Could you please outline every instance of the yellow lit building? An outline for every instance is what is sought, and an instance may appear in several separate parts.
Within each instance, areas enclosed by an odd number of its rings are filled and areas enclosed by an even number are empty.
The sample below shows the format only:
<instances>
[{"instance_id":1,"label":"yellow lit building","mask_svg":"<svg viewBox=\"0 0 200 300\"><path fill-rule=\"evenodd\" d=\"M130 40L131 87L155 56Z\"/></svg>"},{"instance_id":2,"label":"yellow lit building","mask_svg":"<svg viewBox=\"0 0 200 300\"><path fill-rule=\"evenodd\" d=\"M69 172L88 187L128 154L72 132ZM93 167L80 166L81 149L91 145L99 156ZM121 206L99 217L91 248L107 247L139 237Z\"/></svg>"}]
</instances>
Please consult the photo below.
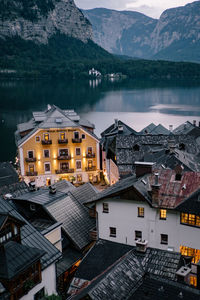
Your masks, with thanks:
<instances>
[{"instance_id":1,"label":"yellow lit building","mask_svg":"<svg viewBox=\"0 0 200 300\"><path fill-rule=\"evenodd\" d=\"M49 185L61 179L64 179L78 183L85 182L97 182L99 179L99 170L100 166L99 155L99 141L93 132L95 126L87 121L83 120L72 110L62 110L53 105L51 108L49 105L47 111L37 112L33 112L33 118L27 123L17 124L16 140L20 165L21 176L26 182L35 181L37 186Z\"/></svg>"}]
</instances>

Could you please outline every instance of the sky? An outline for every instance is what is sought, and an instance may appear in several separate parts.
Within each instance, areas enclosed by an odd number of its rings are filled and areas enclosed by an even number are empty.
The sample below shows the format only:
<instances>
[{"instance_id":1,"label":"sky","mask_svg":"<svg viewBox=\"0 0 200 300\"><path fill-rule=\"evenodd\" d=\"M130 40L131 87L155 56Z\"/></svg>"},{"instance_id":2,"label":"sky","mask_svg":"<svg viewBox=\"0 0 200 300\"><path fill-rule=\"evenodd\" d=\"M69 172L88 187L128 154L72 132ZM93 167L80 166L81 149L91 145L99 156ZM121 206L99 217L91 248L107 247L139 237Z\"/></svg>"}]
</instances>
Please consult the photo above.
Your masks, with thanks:
<instances>
[{"instance_id":1,"label":"sky","mask_svg":"<svg viewBox=\"0 0 200 300\"><path fill-rule=\"evenodd\" d=\"M163 11L169 8L180 6L183 6L189 3L194 2L194 0L190 1L186 0L74 0L77 6L82 9L90 9L98 7L102 7L110 9L121 10L128 10L137 11L145 14L151 17L155 18L159 18L159 17Z\"/></svg>"}]
</instances>

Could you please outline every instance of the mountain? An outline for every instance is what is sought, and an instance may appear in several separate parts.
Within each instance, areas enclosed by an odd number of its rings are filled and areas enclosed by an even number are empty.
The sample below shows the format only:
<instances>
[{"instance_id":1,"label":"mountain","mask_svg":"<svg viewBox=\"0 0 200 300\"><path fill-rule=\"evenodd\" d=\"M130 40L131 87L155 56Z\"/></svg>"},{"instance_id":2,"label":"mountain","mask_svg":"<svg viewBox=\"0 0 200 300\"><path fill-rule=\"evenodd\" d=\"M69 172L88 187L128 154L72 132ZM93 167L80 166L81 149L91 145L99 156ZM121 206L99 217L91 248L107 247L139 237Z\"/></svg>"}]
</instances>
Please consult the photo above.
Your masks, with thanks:
<instances>
[{"instance_id":1,"label":"mountain","mask_svg":"<svg viewBox=\"0 0 200 300\"><path fill-rule=\"evenodd\" d=\"M112 58L112 55L107 52L92 41L92 26L88 20L76 6L73 0L6 0L0 2L0 75L6 73L10 69L16 71L22 70L30 73L39 74L55 74L60 71L68 73L70 77L75 77L73 70L69 62L76 61L80 62L78 66L74 67L78 74L86 71L81 64L84 60L91 60Z\"/></svg>"},{"instance_id":2,"label":"mountain","mask_svg":"<svg viewBox=\"0 0 200 300\"><path fill-rule=\"evenodd\" d=\"M158 59L180 61L187 61L200 62L200 1L196 1L181 7L169 9L163 12L159 20L153 19L137 12L125 11L117 11L100 8L82 11L89 20L93 27L94 37L94 41L107 50L113 53L135 57L153 59Z\"/></svg>"},{"instance_id":3,"label":"mountain","mask_svg":"<svg viewBox=\"0 0 200 300\"><path fill-rule=\"evenodd\" d=\"M134 57L138 57L147 58L151 56L151 35L158 21L142 14L137 12L125 11L118 11L101 8L97 8L95 9L87 10L83 10L84 15L88 18L91 23L93 27L93 33L94 41L102 47L108 51L112 53Z\"/></svg>"}]
</instances>

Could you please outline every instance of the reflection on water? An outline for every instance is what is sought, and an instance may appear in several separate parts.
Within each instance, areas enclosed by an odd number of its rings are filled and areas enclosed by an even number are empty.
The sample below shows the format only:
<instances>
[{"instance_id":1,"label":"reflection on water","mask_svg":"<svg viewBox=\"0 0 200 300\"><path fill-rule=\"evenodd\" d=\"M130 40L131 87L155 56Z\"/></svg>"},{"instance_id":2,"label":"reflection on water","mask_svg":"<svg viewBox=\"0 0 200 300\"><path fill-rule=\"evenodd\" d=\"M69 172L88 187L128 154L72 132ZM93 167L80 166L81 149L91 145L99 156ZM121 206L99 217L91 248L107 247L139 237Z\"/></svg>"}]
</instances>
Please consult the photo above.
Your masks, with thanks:
<instances>
[{"instance_id":1,"label":"reflection on water","mask_svg":"<svg viewBox=\"0 0 200 300\"><path fill-rule=\"evenodd\" d=\"M102 79L94 79L96 80L76 81L71 82L65 81L2 81L0 85L0 133L1 145L7 145L0 148L0 154L1 160L8 160L14 157L15 153L14 134L17 123L24 122L31 118L31 112L34 110L42 110L46 109L48 103L57 105L62 108L73 108L84 117L95 123L97 135L113 122L114 118L120 119L137 130L141 130L145 126L152 122L157 124L161 123L167 127L171 124L176 126L185 121L195 119L199 122L200 114L200 86L194 82L190 83L181 82L177 83L173 82L146 82L125 80L112 82Z\"/></svg>"}]
</instances>

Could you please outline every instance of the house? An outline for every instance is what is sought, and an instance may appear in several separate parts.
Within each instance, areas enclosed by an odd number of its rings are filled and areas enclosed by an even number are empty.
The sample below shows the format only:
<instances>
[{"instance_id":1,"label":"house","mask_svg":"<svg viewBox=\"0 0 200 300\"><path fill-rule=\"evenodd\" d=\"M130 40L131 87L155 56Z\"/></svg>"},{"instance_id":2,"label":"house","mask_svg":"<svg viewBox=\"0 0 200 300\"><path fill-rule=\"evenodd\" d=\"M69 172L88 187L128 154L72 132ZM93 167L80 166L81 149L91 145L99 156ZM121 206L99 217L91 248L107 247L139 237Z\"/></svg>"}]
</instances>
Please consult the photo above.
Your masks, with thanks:
<instances>
[{"instance_id":1,"label":"house","mask_svg":"<svg viewBox=\"0 0 200 300\"><path fill-rule=\"evenodd\" d=\"M46 187L34 190L30 190L29 192L12 199L18 211L27 218L32 225L38 230L56 247L62 252L62 257L56 264L57 291L65 297L68 285L82 258L91 246L93 242L90 236L90 233L96 226L95 220L90 217L88 208L83 205L90 197L94 197L98 192L92 184L86 183L78 187L76 187L67 181L63 180L56 183L52 186L50 188Z\"/></svg>"},{"instance_id":2,"label":"house","mask_svg":"<svg viewBox=\"0 0 200 300\"><path fill-rule=\"evenodd\" d=\"M150 124L141 130L139 134L142 135L142 134L147 135L145 134L156 135L169 135L171 131L165 128L162 124L156 125L153 123Z\"/></svg>"},{"instance_id":3,"label":"house","mask_svg":"<svg viewBox=\"0 0 200 300\"><path fill-rule=\"evenodd\" d=\"M173 130L173 134L176 135L191 135L197 138L200 136L200 120L198 125L196 120L193 120L193 123L192 123L188 121L187 121L179 126Z\"/></svg>"},{"instance_id":4,"label":"house","mask_svg":"<svg viewBox=\"0 0 200 300\"><path fill-rule=\"evenodd\" d=\"M99 179L99 171L100 167L99 156L99 141L94 132L94 125L87 121L83 120L72 110L63 110L53 105L49 106L47 110L39 112L33 112L33 118L27 123L18 124L17 128L16 137L20 167L20 173L23 180L27 183L31 181L35 181L37 186L49 185L61 179L66 179L72 182L80 183L85 182L97 182Z\"/></svg>"},{"instance_id":5,"label":"house","mask_svg":"<svg viewBox=\"0 0 200 300\"><path fill-rule=\"evenodd\" d=\"M60 251L56 248L38 231L25 219L24 219L8 201L0 198L0 287L0 298L12 300L16 299L31 300L41 299L46 293L47 295L56 294L56 262L61 256ZM1 298L5 296L8 298Z\"/></svg>"},{"instance_id":6,"label":"house","mask_svg":"<svg viewBox=\"0 0 200 300\"><path fill-rule=\"evenodd\" d=\"M97 77L101 77L101 72L99 72L99 71L94 69L93 67L92 69L90 69L88 73L89 73L90 76Z\"/></svg>"},{"instance_id":7,"label":"house","mask_svg":"<svg viewBox=\"0 0 200 300\"><path fill-rule=\"evenodd\" d=\"M195 266L200 259L200 244L199 240L200 224L200 208L199 204L200 192L199 188L200 184L200 173L192 172L183 172L182 166L178 166L173 170L162 168L155 173L150 173L151 166L147 162L146 168L148 174L144 174L144 169L145 162L137 164L136 176L131 176L118 182L105 190L89 201L90 207L93 203L96 212L98 233L99 238L126 244L131 245L140 245L144 247L148 246L153 248L178 252L187 257L191 257L192 263ZM197 285L197 275L193 269L193 273L190 274L190 280L191 284ZM183 203L185 202L184 211L180 211ZM190 200L192 196L193 202L188 201ZM193 210L189 205L191 203Z\"/></svg>"},{"instance_id":8,"label":"house","mask_svg":"<svg viewBox=\"0 0 200 300\"><path fill-rule=\"evenodd\" d=\"M179 253L151 248L147 248L145 252L141 252L134 246L129 250L127 245L122 246L121 244L116 245L116 243L103 240L99 240L96 244L86 256L80 265L71 284L69 291L72 295L69 299L79 300L82 299L103 299L107 300L122 299L143 299L172 299L177 300L181 298L186 299L198 299L200 295L200 291L192 288L187 285L187 274L190 269L189 265L186 266L184 261ZM185 269L184 276L178 276L179 272L182 272L183 268ZM101 256L102 266L97 265ZM108 256L102 256L99 250ZM110 248L110 253L107 252Z\"/></svg>"}]
</instances>

